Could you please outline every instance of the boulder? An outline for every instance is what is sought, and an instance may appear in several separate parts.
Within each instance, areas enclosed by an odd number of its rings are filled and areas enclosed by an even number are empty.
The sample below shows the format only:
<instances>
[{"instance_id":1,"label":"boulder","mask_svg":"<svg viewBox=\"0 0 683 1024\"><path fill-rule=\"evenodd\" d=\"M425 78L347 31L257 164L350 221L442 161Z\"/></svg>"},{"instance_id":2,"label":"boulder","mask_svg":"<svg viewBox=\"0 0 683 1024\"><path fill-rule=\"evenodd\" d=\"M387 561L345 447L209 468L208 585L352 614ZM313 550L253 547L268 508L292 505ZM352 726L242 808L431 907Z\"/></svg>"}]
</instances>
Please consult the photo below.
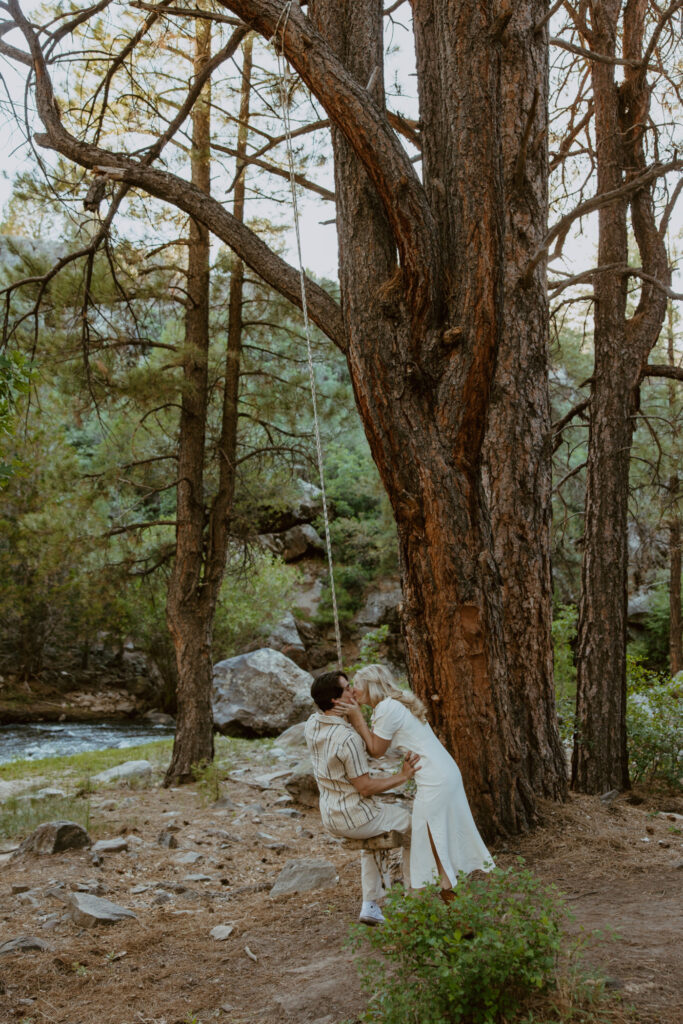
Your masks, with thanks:
<instances>
[{"instance_id":1,"label":"boulder","mask_svg":"<svg viewBox=\"0 0 683 1024\"><path fill-rule=\"evenodd\" d=\"M305 733L305 722L299 722L287 729L277 737L277 746L286 749L306 748Z\"/></svg>"},{"instance_id":2,"label":"boulder","mask_svg":"<svg viewBox=\"0 0 683 1024\"><path fill-rule=\"evenodd\" d=\"M136 918L135 912L103 898L88 893L72 893L69 899L69 909L71 917L76 924L86 928L92 927L98 924L112 924L128 918Z\"/></svg>"},{"instance_id":3,"label":"boulder","mask_svg":"<svg viewBox=\"0 0 683 1024\"><path fill-rule=\"evenodd\" d=\"M402 593L399 583L394 580L383 580L369 591L366 596L364 606L355 616L355 621L358 626L374 629L384 624L388 624L392 630L399 630L399 607L402 601Z\"/></svg>"},{"instance_id":4,"label":"boulder","mask_svg":"<svg viewBox=\"0 0 683 1024\"><path fill-rule=\"evenodd\" d=\"M311 762L309 758L305 758L297 767L295 771L285 782L285 788L294 801L300 805L308 807L317 807L319 803L319 792L313 771Z\"/></svg>"},{"instance_id":5,"label":"boulder","mask_svg":"<svg viewBox=\"0 0 683 1024\"><path fill-rule=\"evenodd\" d=\"M334 864L318 858L305 858L297 860L290 860L281 871L270 893L272 897L305 892L321 888L327 888L337 884L338 880L337 870Z\"/></svg>"},{"instance_id":6,"label":"boulder","mask_svg":"<svg viewBox=\"0 0 683 1024\"><path fill-rule=\"evenodd\" d=\"M5 942L0 945L0 957L16 951L24 951L33 950L48 951L53 949L48 943L41 939L34 936L24 935Z\"/></svg>"},{"instance_id":7,"label":"boulder","mask_svg":"<svg viewBox=\"0 0 683 1024\"><path fill-rule=\"evenodd\" d=\"M274 628L271 632L266 641L266 647L276 650L283 651L296 648L303 652L305 650L304 645L298 631L295 619L291 612L287 612L283 618Z\"/></svg>"},{"instance_id":8,"label":"boulder","mask_svg":"<svg viewBox=\"0 0 683 1024\"><path fill-rule=\"evenodd\" d=\"M293 526L281 533L262 534L260 540L262 545L269 550L278 555L286 562L294 562L301 558L308 553L325 554L325 543L314 528L309 524Z\"/></svg>"},{"instance_id":9,"label":"boulder","mask_svg":"<svg viewBox=\"0 0 683 1024\"><path fill-rule=\"evenodd\" d=\"M231 735L264 736L276 736L290 726L307 718L315 708L309 694L313 677L280 652L269 648L263 648L218 663L214 668L213 713L215 726L221 732Z\"/></svg>"},{"instance_id":10,"label":"boulder","mask_svg":"<svg viewBox=\"0 0 683 1024\"><path fill-rule=\"evenodd\" d=\"M293 500L289 500L287 506L263 506L258 515L258 525L263 532L280 532L302 523L309 523L322 512L322 493L319 487L302 479L297 479L296 484L296 495Z\"/></svg>"},{"instance_id":11,"label":"boulder","mask_svg":"<svg viewBox=\"0 0 683 1024\"><path fill-rule=\"evenodd\" d=\"M170 715L157 710L150 710L143 715L144 719L153 725L163 726L171 728L175 726L175 719Z\"/></svg>"},{"instance_id":12,"label":"boulder","mask_svg":"<svg viewBox=\"0 0 683 1024\"><path fill-rule=\"evenodd\" d=\"M46 855L57 853L72 849L82 849L91 845L91 840L87 832L80 824L69 821L54 821L44 823L37 827L21 844L11 857L17 858L27 854Z\"/></svg>"},{"instance_id":13,"label":"boulder","mask_svg":"<svg viewBox=\"0 0 683 1024\"><path fill-rule=\"evenodd\" d=\"M107 784L112 782L127 781L134 778L142 778L151 775L152 770L152 766L150 762L146 760L138 760L136 761L129 761L98 773L93 778L93 782Z\"/></svg>"}]
</instances>

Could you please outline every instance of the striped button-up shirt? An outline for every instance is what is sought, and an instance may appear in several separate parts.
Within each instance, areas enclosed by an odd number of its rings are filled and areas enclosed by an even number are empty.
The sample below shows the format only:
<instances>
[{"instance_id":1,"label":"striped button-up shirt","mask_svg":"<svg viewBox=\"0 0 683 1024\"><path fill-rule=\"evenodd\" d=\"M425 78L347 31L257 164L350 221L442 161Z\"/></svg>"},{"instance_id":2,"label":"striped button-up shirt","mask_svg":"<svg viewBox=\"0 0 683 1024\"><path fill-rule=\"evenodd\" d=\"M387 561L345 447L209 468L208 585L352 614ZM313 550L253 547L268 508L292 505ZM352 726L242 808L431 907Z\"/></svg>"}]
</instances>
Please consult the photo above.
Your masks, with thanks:
<instances>
[{"instance_id":1,"label":"striped button-up shirt","mask_svg":"<svg viewBox=\"0 0 683 1024\"><path fill-rule=\"evenodd\" d=\"M320 811L323 825L332 832L342 833L361 827L376 817L379 811L373 799L361 796L349 780L368 773L369 769L365 745L355 729L344 719L316 712L308 719L305 729L305 736L320 794Z\"/></svg>"}]
</instances>

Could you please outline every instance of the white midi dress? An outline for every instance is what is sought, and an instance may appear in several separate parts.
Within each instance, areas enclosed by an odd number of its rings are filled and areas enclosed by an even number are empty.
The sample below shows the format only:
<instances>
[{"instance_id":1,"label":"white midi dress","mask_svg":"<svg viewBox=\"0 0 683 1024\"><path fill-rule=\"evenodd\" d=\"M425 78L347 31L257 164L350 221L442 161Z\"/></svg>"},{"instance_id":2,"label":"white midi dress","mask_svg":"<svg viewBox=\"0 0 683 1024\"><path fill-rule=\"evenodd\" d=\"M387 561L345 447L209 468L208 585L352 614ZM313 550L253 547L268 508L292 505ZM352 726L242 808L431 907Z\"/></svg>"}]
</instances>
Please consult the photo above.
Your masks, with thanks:
<instances>
[{"instance_id":1,"label":"white midi dress","mask_svg":"<svg viewBox=\"0 0 683 1024\"><path fill-rule=\"evenodd\" d=\"M393 745L420 755L419 770L415 776L417 790L413 808L410 865L411 887L417 889L438 880L438 871L429 840L430 832L440 861L453 886L460 871L468 873L478 869L486 871L494 867L493 861L477 829L466 796L459 768L427 723L423 723L395 698L386 698L375 707L372 718L372 730L379 738L391 741Z\"/></svg>"}]
</instances>

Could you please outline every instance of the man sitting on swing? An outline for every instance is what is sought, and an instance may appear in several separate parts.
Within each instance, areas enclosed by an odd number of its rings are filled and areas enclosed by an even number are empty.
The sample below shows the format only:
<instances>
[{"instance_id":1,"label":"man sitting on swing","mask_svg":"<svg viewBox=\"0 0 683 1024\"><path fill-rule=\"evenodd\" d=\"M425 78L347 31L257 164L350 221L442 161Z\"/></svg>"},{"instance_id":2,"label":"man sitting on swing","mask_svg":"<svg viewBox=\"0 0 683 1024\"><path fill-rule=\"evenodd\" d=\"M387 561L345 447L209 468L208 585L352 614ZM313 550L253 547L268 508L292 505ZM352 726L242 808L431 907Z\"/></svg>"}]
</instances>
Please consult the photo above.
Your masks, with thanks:
<instances>
[{"instance_id":1,"label":"man sitting on swing","mask_svg":"<svg viewBox=\"0 0 683 1024\"><path fill-rule=\"evenodd\" d=\"M332 835L356 839L368 839L392 830L410 835L410 812L401 805L383 803L375 799L377 795L402 785L419 770L417 755L407 755L399 772L388 777L375 778L370 776L365 745L355 729L335 709L335 701L342 697L349 684L346 675L338 670L321 674L312 684L311 697L320 711L310 716L305 726L305 734L320 795L320 811L323 824ZM384 892L382 876L377 859L371 851L361 850L362 905L359 920L368 925L381 924L384 920L379 904ZM409 885L409 849L404 846L403 855L405 885Z\"/></svg>"}]
</instances>

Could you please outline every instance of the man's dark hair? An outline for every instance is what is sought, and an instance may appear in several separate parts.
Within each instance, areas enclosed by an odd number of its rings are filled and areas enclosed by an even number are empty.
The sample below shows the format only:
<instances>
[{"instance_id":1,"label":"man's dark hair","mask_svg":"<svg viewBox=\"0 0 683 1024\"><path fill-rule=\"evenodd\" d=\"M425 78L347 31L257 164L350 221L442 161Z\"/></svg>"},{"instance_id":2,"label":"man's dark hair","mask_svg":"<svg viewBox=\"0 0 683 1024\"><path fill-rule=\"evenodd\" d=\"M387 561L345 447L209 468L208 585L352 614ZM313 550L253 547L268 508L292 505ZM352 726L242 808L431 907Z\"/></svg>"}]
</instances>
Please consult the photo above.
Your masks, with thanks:
<instances>
[{"instance_id":1,"label":"man's dark hair","mask_svg":"<svg viewBox=\"0 0 683 1024\"><path fill-rule=\"evenodd\" d=\"M342 696L344 689L340 682L341 678L348 680L346 674L340 671L331 671L320 674L314 681L311 687L311 696L316 705L321 711L325 712L333 708L333 701Z\"/></svg>"}]
</instances>

